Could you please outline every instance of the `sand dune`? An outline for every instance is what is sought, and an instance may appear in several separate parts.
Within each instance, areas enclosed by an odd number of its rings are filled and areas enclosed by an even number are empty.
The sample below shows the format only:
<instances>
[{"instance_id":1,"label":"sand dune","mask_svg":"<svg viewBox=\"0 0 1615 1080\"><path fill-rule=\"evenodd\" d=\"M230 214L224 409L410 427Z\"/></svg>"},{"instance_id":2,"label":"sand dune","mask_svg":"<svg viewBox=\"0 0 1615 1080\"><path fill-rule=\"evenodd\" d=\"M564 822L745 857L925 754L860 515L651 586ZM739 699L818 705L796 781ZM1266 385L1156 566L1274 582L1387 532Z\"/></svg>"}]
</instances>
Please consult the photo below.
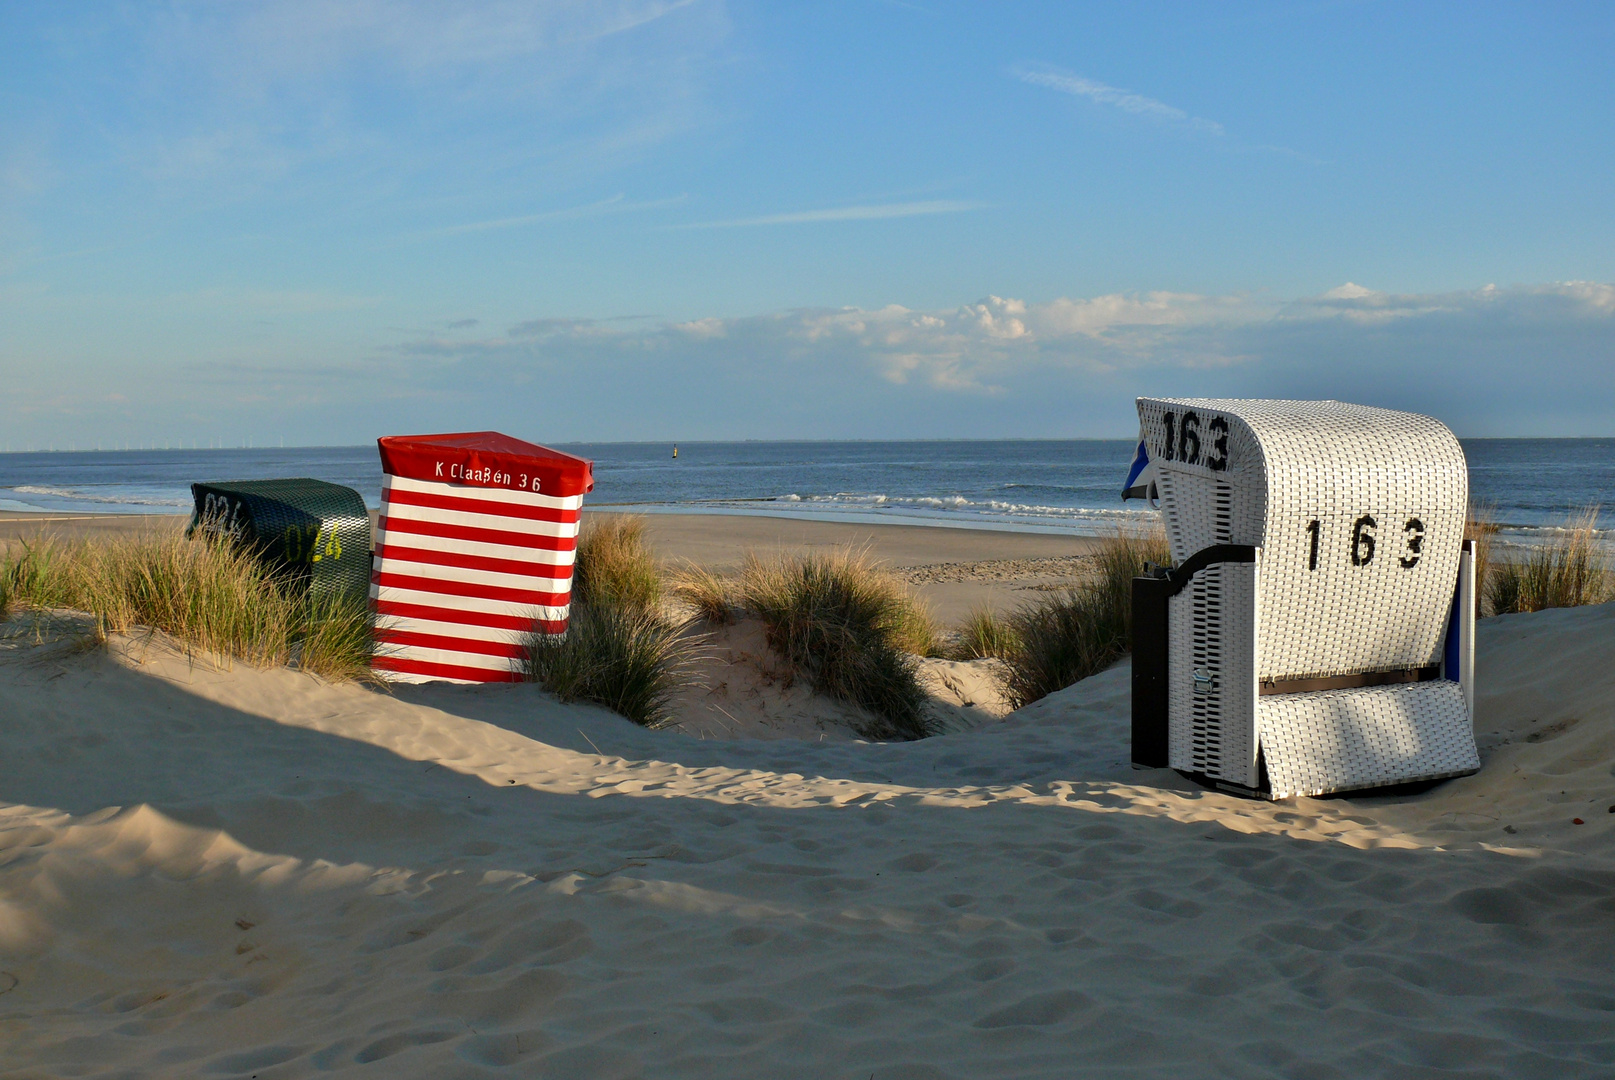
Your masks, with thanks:
<instances>
[{"instance_id":1,"label":"sand dune","mask_svg":"<svg viewBox=\"0 0 1615 1080\"><path fill-rule=\"evenodd\" d=\"M408 687L391 696L286 671L214 670L149 640L117 639L106 653L15 643L0 668L0 1076L841 1077L1602 1077L1615 1073L1615 605L1486 620L1479 631L1481 774L1413 794L1262 804L1206 792L1166 771L1135 772L1125 765L1129 675L1126 663L997 723L915 744L714 739L642 730L597 709L559 705L535 688Z\"/></svg>"},{"instance_id":2,"label":"sand dune","mask_svg":"<svg viewBox=\"0 0 1615 1080\"><path fill-rule=\"evenodd\" d=\"M876 718L854 705L814 692L808 681L769 649L761 620L744 618L729 626L698 625L689 638L690 651L697 658L685 674L687 685L672 699L668 729L700 739L787 739L815 741L856 741ZM919 681L928 694L926 707L939 732L959 732L1001 720L1009 710L994 660L958 661L922 657L918 662Z\"/></svg>"}]
</instances>

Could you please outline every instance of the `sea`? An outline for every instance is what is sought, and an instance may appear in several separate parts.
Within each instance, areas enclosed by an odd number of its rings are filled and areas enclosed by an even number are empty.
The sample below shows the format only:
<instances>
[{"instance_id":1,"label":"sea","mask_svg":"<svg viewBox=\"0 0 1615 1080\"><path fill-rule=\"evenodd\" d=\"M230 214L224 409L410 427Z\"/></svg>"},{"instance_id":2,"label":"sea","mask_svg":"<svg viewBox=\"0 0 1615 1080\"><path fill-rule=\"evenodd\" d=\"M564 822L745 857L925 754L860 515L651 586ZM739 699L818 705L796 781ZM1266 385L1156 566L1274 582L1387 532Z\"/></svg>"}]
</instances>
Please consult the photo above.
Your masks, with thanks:
<instances>
[{"instance_id":1,"label":"sea","mask_svg":"<svg viewBox=\"0 0 1615 1080\"><path fill-rule=\"evenodd\" d=\"M1096 535L1149 522L1156 513L1137 501L1123 503L1119 494L1136 444L1131 440L962 440L958 441L768 441L679 443L633 443L556 444L556 448L594 461L596 487L585 503L655 513L754 514L846 522L875 522ZM192 482L308 476L354 487L373 509L380 503L381 473L375 444L357 446L235 449L159 449L0 453L0 510L67 516L86 513L177 513L190 511ZM1615 500L1615 439L1482 439L1462 441L1469 464L1472 500L1499 526L1505 540L1528 544L1561 529L1576 515Z\"/></svg>"}]
</instances>

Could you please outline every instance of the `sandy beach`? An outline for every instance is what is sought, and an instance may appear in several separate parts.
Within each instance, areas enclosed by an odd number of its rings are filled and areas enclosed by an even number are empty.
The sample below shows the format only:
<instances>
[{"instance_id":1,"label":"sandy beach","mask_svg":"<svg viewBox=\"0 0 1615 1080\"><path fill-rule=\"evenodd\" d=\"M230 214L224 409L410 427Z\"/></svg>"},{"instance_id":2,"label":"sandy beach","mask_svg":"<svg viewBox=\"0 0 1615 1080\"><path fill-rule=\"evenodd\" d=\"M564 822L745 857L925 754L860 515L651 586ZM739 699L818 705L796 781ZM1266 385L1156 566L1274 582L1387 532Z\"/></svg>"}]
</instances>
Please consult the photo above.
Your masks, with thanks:
<instances>
[{"instance_id":1,"label":"sandy beach","mask_svg":"<svg viewBox=\"0 0 1615 1080\"><path fill-rule=\"evenodd\" d=\"M0 1080L1615 1080L1615 139L1615 4L732 3L727 0L0 3L0 588Z\"/></svg>"},{"instance_id":2,"label":"sandy beach","mask_svg":"<svg viewBox=\"0 0 1615 1080\"><path fill-rule=\"evenodd\" d=\"M884 524L857 524L735 514L645 514L647 537L656 555L672 565L687 560L724 571L739 566L748 550L765 555L777 551L829 550L840 547L865 548L915 588L939 619L951 623L961 620L978 604L1006 611L1041 590L1064 587L1080 577L1083 557L1093 550L1093 540L1078 535ZM169 532L184 528L187 515L42 515L0 511L0 542L9 544L48 534L68 538L107 537L143 532ZM623 511L586 511L585 518L612 516Z\"/></svg>"},{"instance_id":3,"label":"sandy beach","mask_svg":"<svg viewBox=\"0 0 1615 1080\"><path fill-rule=\"evenodd\" d=\"M1169 771L1128 766L1128 662L997 721L914 743L705 737L676 730L646 731L596 707L562 705L534 686L370 688L181 655L155 635L119 636L98 650L9 622L0 671L0 1076L797 1077L1607 1077L1615 1068L1615 604L1483 620L1478 634L1480 774L1409 792L1265 804L1207 791ZM972 584L1009 559L1044 571L1072 554L1064 538L862 527L885 559L930 587ZM721 565L749 545L847 542L817 523L653 518L657 550ZM1039 581L1030 574L987 582L1010 595Z\"/></svg>"}]
</instances>

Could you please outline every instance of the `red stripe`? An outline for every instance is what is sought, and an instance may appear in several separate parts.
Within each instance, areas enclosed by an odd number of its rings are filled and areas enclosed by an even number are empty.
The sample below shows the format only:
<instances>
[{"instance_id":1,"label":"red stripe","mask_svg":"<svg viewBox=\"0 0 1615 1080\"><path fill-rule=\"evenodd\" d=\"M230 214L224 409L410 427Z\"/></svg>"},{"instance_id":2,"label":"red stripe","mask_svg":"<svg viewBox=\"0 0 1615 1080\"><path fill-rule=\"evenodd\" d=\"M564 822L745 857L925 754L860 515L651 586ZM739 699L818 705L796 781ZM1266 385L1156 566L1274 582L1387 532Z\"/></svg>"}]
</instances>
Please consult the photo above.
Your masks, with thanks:
<instances>
[{"instance_id":1,"label":"red stripe","mask_svg":"<svg viewBox=\"0 0 1615 1080\"><path fill-rule=\"evenodd\" d=\"M371 576L376 585L449 596L462 596L538 606L564 606L570 602L570 589L563 592L546 592L506 588L476 583L420 578L378 571Z\"/></svg>"},{"instance_id":2,"label":"red stripe","mask_svg":"<svg viewBox=\"0 0 1615 1080\"><path fill-rule=\"evenodd\" d=\"M552 508L492 500L414 491L391 487L386 490L386 500L390 502L464 512L560 523L577 523L580 519L580 510Z\"/></svg>"},{"instance_id":3,"label":"red stripe","mask_svg":"<svg viewBox=\"0 0 1615 1080\"><path fill-rule=\"evenodd\" d=\"M402 547L392 544L380 544L376 549L376 555L383 559L391 558L409 562L449 566L530 577L559 578L570 578L573 566L536 563L427 549Z\"/></svg>"},{"instance_id":4,"label":"red stripe","mask_svg":"<svg viewBox=\"0 0 1615 1080\"><path fill-rule=\"evenodd\" d=\"M574 550L576 543L576 537L556 537L524 532L516 532L410 519L381 516L378 521L378 533L394 532L411 533L537 549L564 551Z\"/></svg>"},{"instance_id":5,"label":"red stripe","mask_svg":"<svg viewBox=\"0 0 1615 1080\"><path fill-rule=\"evenodd\" d=\"M557 634L566 631L567 620L537 620L520 616L504 615L474 611L440 608L426 605L391 601L378 601L376 607L377 615L453 623L524 632L537 628L546 633Z\"/></svg>"},{"instance_id":6,"label":"red stripe","mask_svg":"<svg viewBox=\"0 0 1615 1080\"><path fill-rule=\"evenodd\" d=\"M524 676L518 671L488 669L409 659L400 657L377 656L372 659L372 668L380 670L387 670L432 677L461 679L475 682L508 683L524 681Z\"/></svg>"},{"instance_id":7,"label":"red stripe","mask_svg":"<svg viewBox=\"0 0 1615 1080\"><path fill-rule=\"evenodd\" d=\"M425 633L409 630L378 627L374 633L375 641L386 644L407 645L457 652L517 659L525 655L526 648L521 644Z\"/></svg>"}]
</instances>

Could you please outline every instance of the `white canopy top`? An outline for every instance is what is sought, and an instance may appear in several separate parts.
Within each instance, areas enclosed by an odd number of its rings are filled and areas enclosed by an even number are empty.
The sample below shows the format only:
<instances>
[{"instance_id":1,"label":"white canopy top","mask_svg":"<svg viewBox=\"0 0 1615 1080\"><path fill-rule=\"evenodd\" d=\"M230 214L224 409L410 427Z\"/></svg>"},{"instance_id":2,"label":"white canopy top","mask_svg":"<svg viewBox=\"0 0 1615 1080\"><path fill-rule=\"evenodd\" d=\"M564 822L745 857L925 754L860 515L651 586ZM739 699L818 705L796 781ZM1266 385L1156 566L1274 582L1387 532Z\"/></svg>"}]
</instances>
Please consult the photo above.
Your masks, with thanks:
<instances>
[{"instance_id":1,"label":"white canopy top","mask_svg":"<svg viewBox=\"0 0 1615 1080\"><path fill-rule=\"evenodd\" d=\"M1438 655L1452 598L1468 504L1467 466L1459 442L1442 422L1422 415L1334 401L1139 398L1138 409L1174 559L1180 563L1203 548L1230 543L1260 547L1263 552L1258 599L1262 623L1261 676L1271 678L1298 678L1427 665Z\"/></svg>"}]
</instances>

